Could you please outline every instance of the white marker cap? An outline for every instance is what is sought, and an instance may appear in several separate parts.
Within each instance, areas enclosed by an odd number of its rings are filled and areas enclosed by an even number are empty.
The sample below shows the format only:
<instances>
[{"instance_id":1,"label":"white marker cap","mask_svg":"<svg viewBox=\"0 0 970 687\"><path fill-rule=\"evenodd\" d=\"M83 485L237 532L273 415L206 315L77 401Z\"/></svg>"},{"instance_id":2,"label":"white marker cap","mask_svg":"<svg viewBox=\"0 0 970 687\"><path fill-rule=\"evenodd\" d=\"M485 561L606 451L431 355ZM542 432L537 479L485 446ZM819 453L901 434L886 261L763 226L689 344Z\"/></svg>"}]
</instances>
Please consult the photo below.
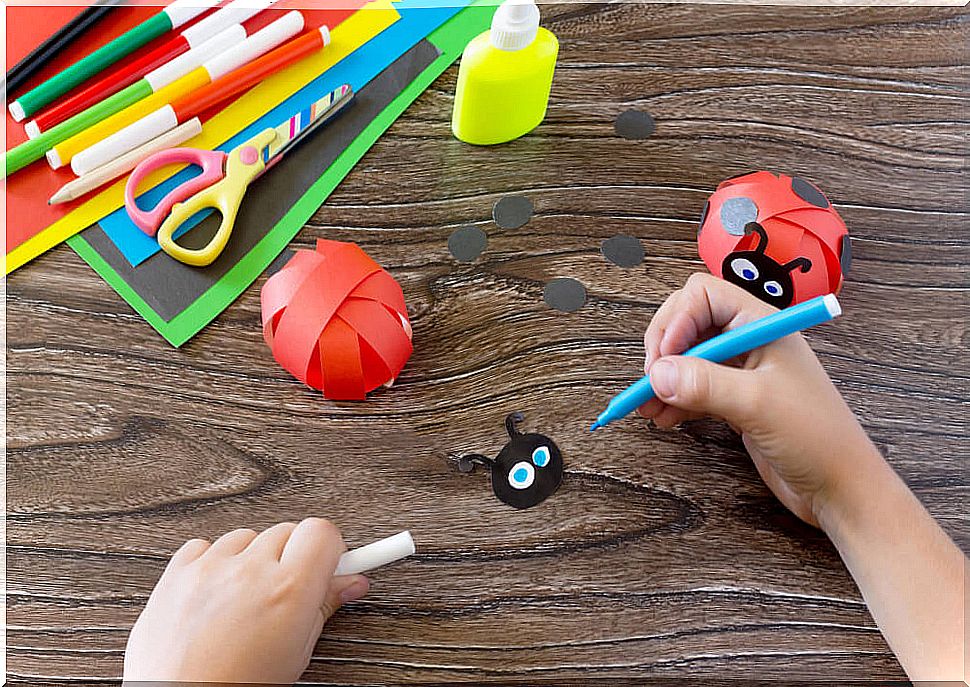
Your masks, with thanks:
<instances>
[{"instance_id":1,"label":"white marker cap","mask_svg":"<svg viewBox=\"0 0 970 687\"><path fill-rule=\"evenodd\" d=\"M335 571L334 575L349 575L363 573L404 558L413 554L416 550L413 539L409 531L404 531L395 535L347 552L342 555Z\"/></svg>"},{"instance_id":2,"label":"white marker cap","mask_svg":"<svg viewBox=\"0 0 970 687\"><path fill-rule=\"evenodd\" d=\"M36 120L31 120L24 125L25 131L29 139L33 139L38 137L41 133L38 125Z\"/></svg>"},{"instance_id":3,"label":"white marker cap","mask_svg":"<svg viewBox=\"0 0 970 687\"><path fill-rule=\"evenodd\" d=\"M60 156L57 152L56 149L52 148L46 152L46 156L48 163L52 169L56 170L63 166Z\"/></svg>"},{"instance_id":4,"label":"white marker cap","mask_svg":"<svg viewBox=\"0 0 970 687\"><path fill-rule=\"evenodd\" d=\"M78 153L71 159L71 168L77 176L82 176L159 136L179 125L176 114L169 104L160 108Z\"/></svg>"},{"instance_id":5,"label":"white marker cap","mask_svg":"<svg viewBox=\"0 0 970 687\"><path fill-rule=\"evenodd\" d=\"M9 104L8 108L10 113L12 117L16 122L20 122L24 119L26 115L23 107L17 99Z\"/></svg>"},{"instance_id":6,"label":"white marker cap","mask_svg":"<svg viewBox=\"0 0 970 687\"><path fill-rule=\"evenodd\" d=\"M823 302L829 314L833 319L840 316L842 313L841 305L834 294L828 294L823 296Z\"/></svg>"}]
</instances>

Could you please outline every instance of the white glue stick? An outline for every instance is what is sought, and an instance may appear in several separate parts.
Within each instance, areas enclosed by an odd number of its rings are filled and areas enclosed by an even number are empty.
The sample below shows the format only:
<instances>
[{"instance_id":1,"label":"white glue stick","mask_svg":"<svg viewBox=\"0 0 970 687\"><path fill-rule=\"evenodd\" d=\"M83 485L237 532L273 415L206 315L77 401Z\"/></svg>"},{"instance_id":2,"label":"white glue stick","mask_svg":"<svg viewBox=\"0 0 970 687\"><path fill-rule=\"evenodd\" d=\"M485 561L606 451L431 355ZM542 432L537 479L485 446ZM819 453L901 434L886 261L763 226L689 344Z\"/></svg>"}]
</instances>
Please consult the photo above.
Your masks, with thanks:
<instances>
[{"instance_id":1,"label":"white glue stick","mask_svg":"<svg viewBox=\"0 0 970 687\"><path fill-rule=\"evenodd\" d=\"M402 559L415 553L415 544L409 531L404 531L397 534L353 550L348 551L342 555L335 570L334 575L349 575L363 573Z\"/></svg>"}]
</instances>

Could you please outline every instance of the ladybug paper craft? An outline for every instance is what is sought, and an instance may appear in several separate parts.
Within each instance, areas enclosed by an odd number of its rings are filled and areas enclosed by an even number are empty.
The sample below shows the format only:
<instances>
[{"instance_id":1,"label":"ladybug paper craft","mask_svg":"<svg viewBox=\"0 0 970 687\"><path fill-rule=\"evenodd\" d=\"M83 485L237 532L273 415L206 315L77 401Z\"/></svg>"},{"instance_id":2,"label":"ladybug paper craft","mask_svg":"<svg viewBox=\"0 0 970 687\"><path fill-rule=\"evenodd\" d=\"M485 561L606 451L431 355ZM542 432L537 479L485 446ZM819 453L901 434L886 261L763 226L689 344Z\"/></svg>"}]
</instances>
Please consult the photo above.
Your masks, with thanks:
<instances>
[{"instance_id":1,"label":"ladybug paper craft","mask_svg":"<svg viewBox=\"0 0 970 687\"><path fill-rule=\"evenodd\" d=\"M402 289L392 276L355 244L319 239L315 251L300 250L275 274L268 279L261 291L262 316L264 337L277 361L293 375L311 387L322 391L325 398L337 400L363 400L368 392L395 379L412 353L411 330Z\"/></svg>"},{"instance_id":2,"label":"ladybug paper craft","mask_svg":"<svg viewBox=\"0 0 970 687\"><path fill-rule=\"evenodd\" d=\"M811 183L801 178L761 171L729 179L720 184L705 206L701 219L698 237L698 253L713 274L739 286L780 309L821 295L839 292L851 262L851 247L846 225L823 193Z\"/></svg>"},{"instance_id":3,"label":"ladybug paper craft","mask_svg":"<svg viewBox=\"0 0 970 687\"><path fill-rule=\"evenodd\" d=\"M494 460L478 454L464 455L459 460L458 467L461 472L471 472L476 464L486 465L490 468L493 492L500 501L517 509L526 509L537 505L553 494L561 484L563 472L562 456L556 444L546 436L534 433L520 434L515 426L525 418L521 413L512 413L506 419L506 427L510 440Z\"/></svg>"}]
</instances>

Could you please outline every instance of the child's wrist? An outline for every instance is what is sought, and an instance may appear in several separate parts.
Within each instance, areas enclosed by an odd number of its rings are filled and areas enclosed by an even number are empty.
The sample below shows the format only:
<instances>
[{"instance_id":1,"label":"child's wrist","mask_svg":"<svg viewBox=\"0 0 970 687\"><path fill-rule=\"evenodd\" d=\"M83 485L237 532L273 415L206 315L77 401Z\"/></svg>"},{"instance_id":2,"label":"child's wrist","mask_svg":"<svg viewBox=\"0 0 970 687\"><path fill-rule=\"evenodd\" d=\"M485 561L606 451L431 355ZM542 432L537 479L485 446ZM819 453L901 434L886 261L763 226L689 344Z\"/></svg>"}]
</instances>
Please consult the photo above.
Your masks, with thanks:
<instances>
[{"instance_id":1,"label":"child's wrist","mask_svg":"<svg viewBox=\"0 0 970 687\"><path fill-rule=\"evenodd\" d=\"M870 515L873 507L878 503L878 494L890 481L895 480L895 475L875 446L866 438L841 457L841 468L822 492L817 495L813 503L814 515L822 530L832 539L836 539L848 529L854 528Z\"/></svg>"}]
</instances>

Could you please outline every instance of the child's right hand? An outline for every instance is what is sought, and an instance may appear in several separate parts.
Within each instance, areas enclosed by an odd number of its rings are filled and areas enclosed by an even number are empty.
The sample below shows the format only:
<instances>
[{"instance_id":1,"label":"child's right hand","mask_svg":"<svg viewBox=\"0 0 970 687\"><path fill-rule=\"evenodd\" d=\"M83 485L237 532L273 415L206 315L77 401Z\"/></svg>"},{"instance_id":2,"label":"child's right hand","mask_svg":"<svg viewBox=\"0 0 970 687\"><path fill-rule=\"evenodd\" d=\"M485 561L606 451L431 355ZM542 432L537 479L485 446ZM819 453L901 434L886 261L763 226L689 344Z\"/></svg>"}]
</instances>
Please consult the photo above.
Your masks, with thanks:
<instances>
[{"instance_id":1,"label":"child's right hand","mask_svg":"<svg viewBox=\"0 0 970 687\"><path fill-rule=\"evenodd\" d=\"M865 471L863 466L883 461L802 336L794 334L743 356L736 367L675 355L706 339L772 313L775 309L730 283L707 274L693 274L683 288L673 293L655 314L645 334L646 368L657 396L638 411L661 427L670 428L684 420L710 415L724 420L738 431L762 478L782 503L803 520L818 527L820 511L841 492L847 481Z\"/></svg>"}]
</instances>

